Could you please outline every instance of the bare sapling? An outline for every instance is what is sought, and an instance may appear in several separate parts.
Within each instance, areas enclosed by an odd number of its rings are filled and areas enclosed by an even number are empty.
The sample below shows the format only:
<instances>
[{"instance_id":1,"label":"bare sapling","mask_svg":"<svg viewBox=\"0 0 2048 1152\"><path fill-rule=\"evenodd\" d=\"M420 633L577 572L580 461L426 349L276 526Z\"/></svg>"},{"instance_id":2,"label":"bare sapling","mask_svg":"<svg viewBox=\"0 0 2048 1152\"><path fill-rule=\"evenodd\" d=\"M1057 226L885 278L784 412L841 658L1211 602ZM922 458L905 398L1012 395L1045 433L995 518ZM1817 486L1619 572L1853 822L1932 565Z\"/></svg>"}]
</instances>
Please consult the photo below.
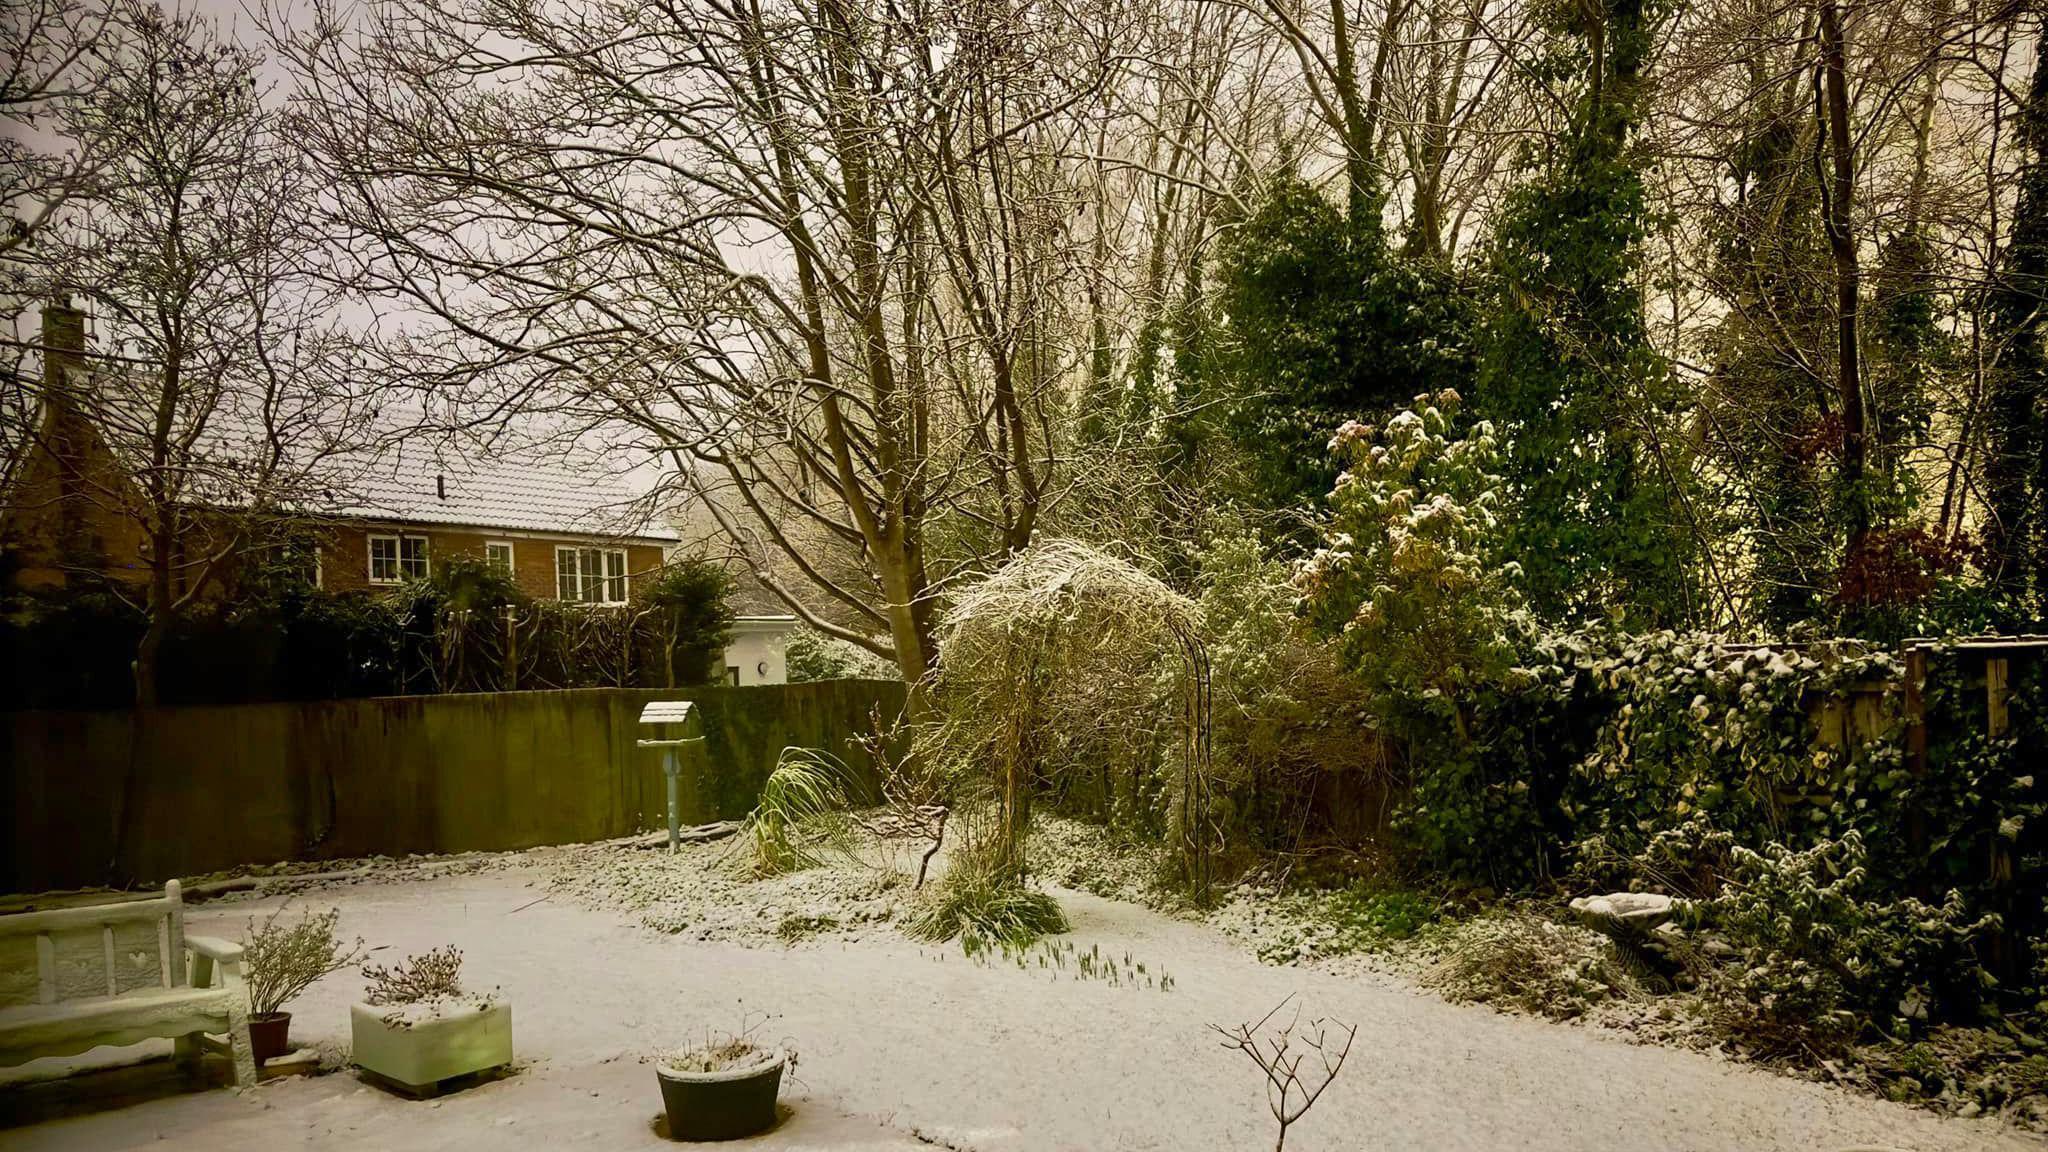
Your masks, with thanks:
<instances>
[{"instance_id":1,"label":"bare sapling","mask_svg":"<svg viewBox=\"0 0 2048 1152\"><path fill-rule=\"evenodd\" d=\"M948 819L952 813L954 779L939 765L938 758L901 747L900 729L885 725L878 705L870 708L869 731L853 738L867 756L879 782L883 804L878 812L854 818L859 825L879 841L921 840L929 842L920 859L913 890L922 890L932 860L943 847Z\"/></svg>"},{"instance_id":2,"label":"bare sapling","mask_svg":"<svg viewBox=\"0 0 2048 1152\"><path fill-rule=\"evenodd\" d=\"M1302 1022L1298 1003L1288 1024L1262 1037L1271 1020L1295 998L1290 995L1257 1022L1229 1028L1212 1024L1211 1028L1224 1038L1223 1047L1244 1053L1258 1066L1265 1078L1269 1108L1278 1126L1274 1151L1283 1152L1288 1129L1310 1110L1341 1071L1355 1038L1357 1027L1321 1017ZM1304 1072L1303 1066L1311 1054L1318 1061Z\"/></svg>"}]
</instances>

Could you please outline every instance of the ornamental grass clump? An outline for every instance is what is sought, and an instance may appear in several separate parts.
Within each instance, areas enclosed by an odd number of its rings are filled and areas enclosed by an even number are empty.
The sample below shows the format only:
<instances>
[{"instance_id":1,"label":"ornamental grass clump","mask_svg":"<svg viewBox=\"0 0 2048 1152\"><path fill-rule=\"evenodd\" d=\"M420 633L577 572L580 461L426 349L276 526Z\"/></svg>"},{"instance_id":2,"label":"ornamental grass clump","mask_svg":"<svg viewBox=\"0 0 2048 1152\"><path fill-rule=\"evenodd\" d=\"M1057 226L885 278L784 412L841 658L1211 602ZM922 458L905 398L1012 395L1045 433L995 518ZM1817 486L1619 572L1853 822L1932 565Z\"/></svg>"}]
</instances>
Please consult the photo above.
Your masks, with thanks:
<instances>
[{"instance_id":1,"label":"ornamental grass clump","mask_svg":"<svg viewBox=\"0 0 2048 1152\"><path fill-rule=\"evenodd\" d=\"M334 934L339 918L339 909L309 913L295 923L278 923L284 910L282 906L260 922L251 918L244 946L244 962L250 992L251 1012L259 1016L274 1014L324 976L359 962L365 953L361 937L346 946Z\"/></svg>"},{"instance_id":2,"label":"ornamental grass clump","mask_svg":"<svg viewBox=\"0 0 2048 1152\"><path fill-rule=\"evenodd\" d=\"M908 935L937 943L958 938L967 954L1026 948L1041 936L1067 932L1069 925L1057 902L1050 895L1028 887L1022 877L995 865L987 852L963 852L949 872L926 892L904 926Z\"/></svg>"},{"instance_id":3,"label":"ornamental grass clump","mask_svg":"<svg viewBox=\"0 0 2048 1152\"><path fill-rule=\"evenodd\" d=\"M822 864L821 848L844 841L845 815L852 805L844 782L851 777L846 765L831 754L815 749L785 747L779 755L777 765L765 781L757 805L743 821L738 841L744 870L759 878L805 870Z\"/></svg>"}]
</instances>

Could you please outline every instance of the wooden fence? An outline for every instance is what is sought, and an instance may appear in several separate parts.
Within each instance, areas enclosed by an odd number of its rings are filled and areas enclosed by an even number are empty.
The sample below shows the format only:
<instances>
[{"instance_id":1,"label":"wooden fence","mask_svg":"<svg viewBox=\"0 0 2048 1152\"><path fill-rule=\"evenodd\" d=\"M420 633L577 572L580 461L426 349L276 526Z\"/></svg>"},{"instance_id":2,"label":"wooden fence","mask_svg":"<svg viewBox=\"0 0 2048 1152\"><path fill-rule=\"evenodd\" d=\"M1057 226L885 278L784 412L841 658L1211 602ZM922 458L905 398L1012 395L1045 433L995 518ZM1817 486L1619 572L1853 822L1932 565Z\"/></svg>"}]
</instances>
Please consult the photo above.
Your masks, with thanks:
<instances>
[{"instance_id":1,"label":"wooden fence","mask_svg":"<svg viewBox=\"0 0 2048 1152\"><path fill-rule=\"evenodd\" d=\"M109 883L152 883L250 864L369 856L509 849L616 837L661 824L665 814L664 782L656 755L637 746L639 708L652 699L697 701L707 742L685 759L684 818L695 823L747 812L785 744L824 748L859 766L852 738L867 731L872 708L893 720L906 697L901 682L843 680L794 685L666 690L588 689L94 712L22 712L0 715L0 795L7 803L0 892L25 892Z\"/></svg>"}]
</instances>

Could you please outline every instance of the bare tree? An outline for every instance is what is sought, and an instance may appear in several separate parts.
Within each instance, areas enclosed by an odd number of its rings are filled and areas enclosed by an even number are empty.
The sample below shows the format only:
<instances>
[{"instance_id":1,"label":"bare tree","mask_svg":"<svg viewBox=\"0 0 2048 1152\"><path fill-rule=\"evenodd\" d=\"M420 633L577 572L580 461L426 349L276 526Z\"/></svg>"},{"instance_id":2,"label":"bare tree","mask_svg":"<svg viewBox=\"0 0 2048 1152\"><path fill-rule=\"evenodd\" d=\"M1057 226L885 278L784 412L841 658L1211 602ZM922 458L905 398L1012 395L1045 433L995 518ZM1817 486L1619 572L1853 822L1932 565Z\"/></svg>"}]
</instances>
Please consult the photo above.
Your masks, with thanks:
<instances>
[{"instance_id":1,"label":"bare tree","mask_svg":"<svg viewBox=\"0 0 2048 1152\"><path fill-rule=\"evenodd\" d=\"M1301 1021L1299 1004L1286 1025L1261 1038L1270 1021L1295 998L1291 995L1258 1021L1229 1028L1211 1024L1210 1028L1222 1036L1224 1048L1245 1054L1263 1073L1269 1107L1278 1127L1274 1151L1283 1152L1288 1128L1308 1112L1342 1070L1356 1036L1357 1027L1321 1018ZM1317 1060L1304 1075L1303 1064L1312 1053Z\"/></svg>"},{"instance_id":2,"label":"bare tree","mask_svg":"<svg viewBox=\"0 0 2048 1152\"><path fill-rule=\"evenodd\" d=\"M1062 390L1082 359L1079 326L1066 310L1078 260L1076 166L1056 145L1111 84L1128 15L1113 4L1097 7L925 4L882 10L838 0L812 5L725 0L681 6L642 0L593 8L524 0L421 0L373 6L352 29L331 11L283 41L307 91L296 132L335 180L341 211L390 289L434 325L429 378L460 393L486 421L510 410L544 414L567 441L592 436L669 459L672 483L746 547L769 585L811 625L894 659L910 679L930 665L936 603L951 582L1027 544L1058 491ZM831 556L857 560L851 580Z\"/></svg>"},{"instance_id":3,"label":"bare tree","mask_svg":"<svg viewBox=\"0 0 2048 1152\"><path fill-rule=\"evenodd\" d=\"M33 243L16 250L21 286L43 297L84 302L97 325L98 347L86 345L81 314L58 309L62 346L40 348L45 370L28 399L41 414L34 432L59 474L12 488L10 512L92 527L82 537L56 540L54 564L77 575L112 576L103 586L141 609L146 623L134 661L138 705L156 703L158 652L177 616L211 593L228 568L303 527L303 517L341 499L346 480L332 467L376 426L370 391L347 373L352 351L332 321L340 289L317 267L324 250L312 211L316 183L288 142L258 80L259 57L222 36L208 20L134 0L114 0L102 12L115 46L86 60L84 83L47 101L52 129L82 152L107 158L65 200Z\"/></svg>"},{"instance_id":4,"label":"bare tree","mask_svg":"<svg viewBox=\"0 0 2048 1152\"><path fill-rule=\"evenodd\" d=\"M9 0L0 11L0 121L8 126L0 135L0 255L29 240L106 159L98 141L65 140L54 136L52 116L58 102L75 98L104 77L104 61L117 49L122 32L108 6L74 4L66 0Z\"/></svg>"}]
</instances>

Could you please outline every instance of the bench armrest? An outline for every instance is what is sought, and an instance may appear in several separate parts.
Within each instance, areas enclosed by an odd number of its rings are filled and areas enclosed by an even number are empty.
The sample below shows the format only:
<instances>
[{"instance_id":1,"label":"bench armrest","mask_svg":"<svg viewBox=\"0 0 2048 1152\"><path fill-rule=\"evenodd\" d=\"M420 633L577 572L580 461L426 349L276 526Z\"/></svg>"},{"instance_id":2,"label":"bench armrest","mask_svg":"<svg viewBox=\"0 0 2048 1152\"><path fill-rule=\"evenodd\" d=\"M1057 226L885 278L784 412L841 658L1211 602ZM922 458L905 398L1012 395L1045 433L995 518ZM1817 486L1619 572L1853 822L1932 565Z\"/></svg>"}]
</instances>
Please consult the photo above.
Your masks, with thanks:
<instances>
[{"instance_id":1,"label":"bench armrest","mask_svg":"<svg viewBox=\"0 0 2048 1152\"><path fill-rule=\"evenodd\" d=\"M194 935L186 935L184 939L185 947L194 953L222 963L236 963L242 961L244 950L242 945L213 937Z\"/></svg>"}]
</instances>

